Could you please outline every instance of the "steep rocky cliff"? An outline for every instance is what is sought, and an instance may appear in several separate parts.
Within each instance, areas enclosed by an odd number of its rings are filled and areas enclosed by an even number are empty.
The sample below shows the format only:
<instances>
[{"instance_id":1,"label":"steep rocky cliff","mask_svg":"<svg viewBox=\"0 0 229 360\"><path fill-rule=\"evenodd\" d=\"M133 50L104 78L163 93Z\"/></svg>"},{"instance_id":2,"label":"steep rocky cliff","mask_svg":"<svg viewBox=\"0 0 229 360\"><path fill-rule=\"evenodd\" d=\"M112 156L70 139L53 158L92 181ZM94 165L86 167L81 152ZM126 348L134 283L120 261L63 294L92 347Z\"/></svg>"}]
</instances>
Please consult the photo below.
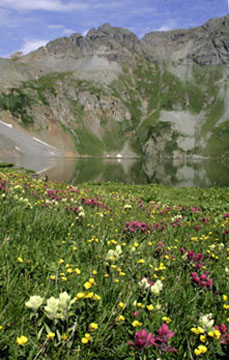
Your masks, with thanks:
<instances>
[{"instance_id":1,"label":"steep rocky cliff","mask_svg":"<svg viewBox=\"0 0 229 360\"><path fill-rule=\"evenodd\" d=\"M132 157L145 155L149 157L216 156L225 156L229 150L228 134L229 130L229 15L225 17L208 21L205 25L197 28L164 32L152 32L146 35L140 40L130 31L105 24L97 29L90 30L86 37L76 34L52 41L45 46L25 56L16 56L12 59L0 59L0 117L8 122L15 121L30 132L51 143L82 155L115 156L119 153L123 156Z\"/></svg>"}]
</instances>

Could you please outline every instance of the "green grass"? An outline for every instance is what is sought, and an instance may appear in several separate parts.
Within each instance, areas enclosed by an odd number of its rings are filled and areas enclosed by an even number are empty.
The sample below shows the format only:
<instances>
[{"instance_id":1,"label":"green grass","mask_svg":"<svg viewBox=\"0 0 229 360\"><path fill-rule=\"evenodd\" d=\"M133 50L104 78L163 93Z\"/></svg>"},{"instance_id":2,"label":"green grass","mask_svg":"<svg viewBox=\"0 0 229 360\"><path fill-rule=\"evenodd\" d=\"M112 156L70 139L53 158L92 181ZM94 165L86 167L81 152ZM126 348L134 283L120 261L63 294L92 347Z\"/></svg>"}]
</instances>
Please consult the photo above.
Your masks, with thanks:
<instances>
[{"instance_id":1,"label":"green grass","mask_svg":"<svg viewBox=\"0 0 229 360\"><path fill-rule=\"evenodd\" d=\"M229 151L229 145L228 141L229 131L229 120L227 120L216 127L214 128L211 136L207 144L207 150L210 155L214 157L221 157L226 156L226 158Z\"/></svg>"},{"instance_id":2,"label":"green grass","mask_svg":"<svg viewBox=\"0 0 229 360\"><path fill-rule=\"evenodd\" d=\"M196 352L201 344L206 347L206 353L198 358L220 360L228 358L228 347L221 345L225 334L217 339L217 333L212 337L208 330L216 330L200 323L201 316L211 314L214 325L225 324L229 333L228 317L229 291L228 278L229 188L170 188L160 185L129 185L110 183L102 185L82 184L76 187L33 179L25 171L2 170L0 174L0 215L1 219L0 250L0 358L14 360L36 359L101 360L153 360L158 358L190 360L197 359ZM161 339L163 345L134 348L127 344L135 341L136 332L144 329L155 337L159 328L166 323L172 333L169 341ZM204 273L214 281L212 287L194 283L190 275L195 272L200 276ZM43 301L37 310L32 311L26 304L32 295L40 296ZM53 310L53 320L47 307L47 300L54 296L58 304L58 311ZM148 288L142 287L143 277L163 286L155 294L155 287L144 280ZM202 338L190 330L202 326L206 342L201 342ZM145 223L149 225L148 231L142 231L132 224ZM177 354L168 351L168 344L177 350ZM111 163L107 168L108 173L116 170ZM26 337L23 346L18 343L22 335ZM58 301L61 293L62 305ZM118 174L122 180L122 172Z\"/></svg>"},{"instance_id":3,"label":"green grass","mask_svg":"<svg viewBox=\"0 0 229 360\"><path fill-rule=\"evenodd\" d=\"M206 136L209 132L213 131L214 127L217 123L217 122L223 114L224 112L224 99L217 99L212 105L208 111L206 115L205 121L202 126L201 128L200 135L202 136Z\"/></svg>"},{"instance_id":4,"label":"green grass","mask_svg":"<svg viewBox=\"0 0 229 360\"><path fill-rule=\"evenodd\" d=\"M12 167L15 165L13 163L7 162L0 162L0 168L7 168Z\"/></svg>"},{"instance_id":5,"label":"green grass","mask_svg":"<svg viewBox=\"0 0 229 360\"><path fill-rule=\"evenodd\" d=\"M77 150L81 155L85 154L93 156L101 156L103 155L104 147L103 142L93 133L89 130L85 128L82 129L78 128L75 131L79 139L79 143L76 144Z\"/></svg>"}]
</instances>

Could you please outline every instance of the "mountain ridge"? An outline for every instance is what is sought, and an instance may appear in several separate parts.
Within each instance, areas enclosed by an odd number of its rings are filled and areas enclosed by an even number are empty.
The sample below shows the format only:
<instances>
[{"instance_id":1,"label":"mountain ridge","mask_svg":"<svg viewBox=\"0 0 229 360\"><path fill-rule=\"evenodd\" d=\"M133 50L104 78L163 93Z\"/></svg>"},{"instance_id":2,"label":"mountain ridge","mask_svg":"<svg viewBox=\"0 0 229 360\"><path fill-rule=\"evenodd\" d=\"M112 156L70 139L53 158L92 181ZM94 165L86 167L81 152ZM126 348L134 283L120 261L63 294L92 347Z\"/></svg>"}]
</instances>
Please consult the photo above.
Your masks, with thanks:
<instances>
[{"instance_id":1,"label":"mountain ridge","mask_svg":"<svg viewBox=\"0 0 229 360\"><path fill-rule=\"evenodd\" d=\"M0 68L2 75L0 81L0 116L8 122L11 116L21 126L56 144L49 134L49 128L62 129L69 135L70 150L75 150L78 155L115 156L119 153L126 157L147 156L169 156L173 157L192 156L224 156L229 151L226 135L229 130L228 72L229 56L229 14L222 18L212 19L197 28L172 30L165 32L150 32L140 39L129 30L104 24L97 29L91 29L85 37L77 33L50 42L45 46L25 56L15 56L12 60L0 59Z\"/></svg>"}]
</instances>

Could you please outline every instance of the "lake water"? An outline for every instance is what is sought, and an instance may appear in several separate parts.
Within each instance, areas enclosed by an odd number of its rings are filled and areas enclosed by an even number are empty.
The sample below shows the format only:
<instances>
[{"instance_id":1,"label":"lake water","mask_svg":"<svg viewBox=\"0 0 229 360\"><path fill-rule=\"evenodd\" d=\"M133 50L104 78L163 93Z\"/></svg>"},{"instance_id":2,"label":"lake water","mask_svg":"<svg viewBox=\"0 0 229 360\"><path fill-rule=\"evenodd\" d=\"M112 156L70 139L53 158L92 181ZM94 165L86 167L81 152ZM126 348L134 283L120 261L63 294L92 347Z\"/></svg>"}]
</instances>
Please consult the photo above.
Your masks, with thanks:
<instances>
[{"instance_id":1,"label":"lake water","mask_svg":"<svg viewBox=\"0 0 229 360\"><path fill-rule=\"evenodd\" d=\"M0 161L12 161L16 166L20 166L34 170L41 175L47 174L50 180L70 183L74 185L83 182L120 182L132 184L142 184L159 183L171 186L180 187L195 186L199 187L220 186L220 187L229 186L229 160L220 161L216 159L195 160L167 159L112 159L90 158L47 158L23 156L13 157L9 156L0 157Z\"/></svg>"}]
</instances>

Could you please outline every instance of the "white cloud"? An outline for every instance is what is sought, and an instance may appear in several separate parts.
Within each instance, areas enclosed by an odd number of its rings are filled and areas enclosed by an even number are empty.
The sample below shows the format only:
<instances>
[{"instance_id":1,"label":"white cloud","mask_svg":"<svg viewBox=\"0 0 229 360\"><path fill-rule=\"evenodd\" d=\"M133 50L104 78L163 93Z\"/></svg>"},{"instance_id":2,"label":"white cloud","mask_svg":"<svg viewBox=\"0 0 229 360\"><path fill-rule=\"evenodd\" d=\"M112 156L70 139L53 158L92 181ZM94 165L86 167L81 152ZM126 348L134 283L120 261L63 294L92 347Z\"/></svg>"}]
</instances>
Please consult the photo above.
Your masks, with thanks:
<instances>
[{"instance_id":1,"label":"white cloud","mask_svg":"<svg viewBox=\"0 0 229 360\"><path fill-rule=\"evenodd\" d=\"M155 31L168 31L172 29L170 26L166 25L162 26Z\"/></svg>"},{"instance_id":2,"label":"white cloud","mask_svg":"<svg viewBox=\"0 0 229 360\"><path fill-rule=\"evenodd\" d=\"M153 31L168 31L174 29L178 28L177 27L177 23L176 21L171 19L172 20L170 20L166 22L168 23L164 24L158 28L157 29L153 29Z\"/></svg>"},{"instance_id":3,"label":"white cloud","mask_svg":"<svg viewBox=\"0 0 229 360\"><path fill-rule=\"evenodd\" d=\"M18 50L24 53L22 54L27 54L38 49L39 47L44 46L50 41L48 40L30 39L25 39L24 42L24 44L21 49Z\"/></svg>"},{"instance_id":4,"label":"white cloud","mask_svg":"<svg viewBox=\"0 0 229 360\"><path fill-rule=\"evenodd\" d=\"M64 34L69 35L75 32L73 29L65 29L63 32Z\"/></svg>"},{"instance_id":5,"label":"white cloud","mask_svg":"<svg viewBox=\"0 0 229 360\"><path fill-rule=\"evenodd\" d=\"M35 10L56 11L64 11L87 9L90 5L84 2L71 2L67 4L62 3L60 0L32 0L34 1L28 0L1 0L0 5L1 8L13 10Z\"/></svg>"},{"instance_id":6,"label":"white cloud","mask_svg":"<svg viewBox=\"0 0 229 360\"><path fill-rule=\"evenodd\" d=\"M0 0L0 9L10 10L27 11L37 10L46 11L53 11L57 12L62 11L87 10L94 9L105 9L118 8L123 6L125 4L121 1L104 1L100 0L100 1L91 2L91 0L71 1L66 3L66 0L8 0Z\"/></svg>"}]
</instances>

